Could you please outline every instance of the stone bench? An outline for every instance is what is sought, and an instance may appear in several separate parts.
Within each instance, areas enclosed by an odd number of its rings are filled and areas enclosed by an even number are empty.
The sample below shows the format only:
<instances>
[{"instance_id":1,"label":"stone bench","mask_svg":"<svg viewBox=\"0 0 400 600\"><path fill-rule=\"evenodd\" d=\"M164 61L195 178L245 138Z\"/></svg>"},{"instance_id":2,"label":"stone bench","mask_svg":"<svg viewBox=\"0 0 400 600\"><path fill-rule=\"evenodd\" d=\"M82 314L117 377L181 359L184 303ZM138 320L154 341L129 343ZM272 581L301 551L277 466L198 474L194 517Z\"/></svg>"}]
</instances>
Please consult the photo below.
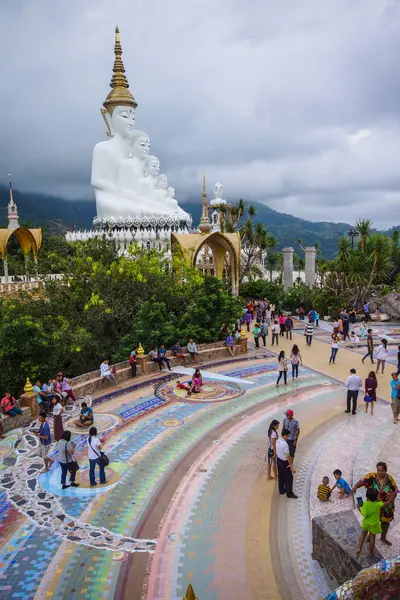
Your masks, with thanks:
<instances>
[{"instance_id":1,"label":"stone bench","mask_svg":"<svg viewBox=\"0 0 400 600\"><path fill-rule=\"evenodd\" d=\"M26 427L30 422L32 418L31 412L29 406L20 406L21 410L22 410L22 414L14 417L3 414L1 420L3 427L5 433L10 431L15 428Z\"/></svg>"},{"instance_id":2,"label":"stone bench","mask_svg":"<svg viewBox=\"0 0 400 600\"><path fill-rule=\"evenodd\" d=\"M349 510L317 517L312 520L312 541L313 547L312 558L320 563L328 572L330 576L341 584L355 577L359 571L374 564L382 559L382 555L375 548L375 555L371 557L369 553L369 546L368 541L364 542L360 557L356 556L358 539L361 533L361 525L353 510Z\"/></svg>"}]
</instances>

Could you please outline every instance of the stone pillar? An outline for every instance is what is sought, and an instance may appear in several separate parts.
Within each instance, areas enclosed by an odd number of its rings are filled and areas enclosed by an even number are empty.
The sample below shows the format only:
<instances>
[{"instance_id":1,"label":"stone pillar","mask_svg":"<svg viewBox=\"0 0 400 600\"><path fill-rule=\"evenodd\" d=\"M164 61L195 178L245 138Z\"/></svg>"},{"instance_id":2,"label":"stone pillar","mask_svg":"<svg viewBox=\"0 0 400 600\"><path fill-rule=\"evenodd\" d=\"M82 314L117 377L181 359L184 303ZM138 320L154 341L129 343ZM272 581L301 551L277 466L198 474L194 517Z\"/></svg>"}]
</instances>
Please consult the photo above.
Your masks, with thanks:
<instances>
[{"instance_id":1,"label":"stone pillar","mask_svg":"<svg viewBox=\"0 0 400 600\"><path fill-rule=\"evenodd\" d=\"M287 247L283 249L284 263L284 288L288 288L293 286L293 257L294 249L291 247Z\"/></svg>"},{"instance_id":2,"label":"stone pillar","mask_svg":"<svg viewBox=\"0 0 400 600\"><path fill-rule=\"evenodd\" d=\"M8 261L6 257L3 261L4 270L5 282L7 285L8 281Z\"/></svg>"},{"instance_id":3,"label":"stone pillar","mask_svg":"<svg viewBox=\"0 0 400 600\"><path fill-rule=\"evenodd\" d=\"M315 284L316 270L316 247L305 247L305 283L310 287Z\"/></svg>"}]
</instances>

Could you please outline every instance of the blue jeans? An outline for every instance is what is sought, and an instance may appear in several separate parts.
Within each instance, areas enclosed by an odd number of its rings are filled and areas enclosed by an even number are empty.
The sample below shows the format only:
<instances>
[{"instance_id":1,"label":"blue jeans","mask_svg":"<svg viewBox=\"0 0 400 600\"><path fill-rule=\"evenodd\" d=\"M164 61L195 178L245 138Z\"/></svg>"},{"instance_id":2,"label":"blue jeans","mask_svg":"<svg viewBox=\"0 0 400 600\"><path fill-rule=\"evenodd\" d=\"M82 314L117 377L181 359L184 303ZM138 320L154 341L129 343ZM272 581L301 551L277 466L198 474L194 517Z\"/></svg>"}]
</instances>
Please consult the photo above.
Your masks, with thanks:
<instances>
[{"instance_id":1,"label":"blue jeans","mask_svg":"<svg viewBox=\"0 0 400 600\"><path fill-rule=\"evenodd\" d=\"M90 485L94 485L96 483L95 476L95 471L96 463L99 467L100 471L100 484L104 484L106 481L105 473L105 469L104 466L100 460L100 458L95 458L97 459L89 459L90 467L90 474L89 472L90 480Z\"/></svg>"},{"instance_id":2,"label":"blue jeans","mask_svg":"<svg viewBox=\"0 0 400 600\"><path fill-rule=\"evenodd\" d=\"M18 407L16 406L10 410L6 412L6 415L15 416L22 414L22 410Z\"/></svg>"},{"instance_id":3,"label":"blue jeans","mask_svg":"<svg viewBox=\"0 0 400 600\"><path fill-rule=\"evenodd\" d=\"M338 351L338 348L332 348L331 350L331 354L330 358L329 363L335 363L335 359Z\"/></svg>"},{"instance_id":4,"label":"blue jeans","mask_svg":"<svg viewBox=\"0 0 400 600\"><path fill-rule=\"evenodd\" d=\"M68 471L68 467L67 463L65 463L59 462L61 469L61 485L65 485L66 483L66 478ZM76 476L76 472L74 471L70 473L70 477L69 478L71 483L74 483L75 481Z\"/></svg>"}]
</instances>

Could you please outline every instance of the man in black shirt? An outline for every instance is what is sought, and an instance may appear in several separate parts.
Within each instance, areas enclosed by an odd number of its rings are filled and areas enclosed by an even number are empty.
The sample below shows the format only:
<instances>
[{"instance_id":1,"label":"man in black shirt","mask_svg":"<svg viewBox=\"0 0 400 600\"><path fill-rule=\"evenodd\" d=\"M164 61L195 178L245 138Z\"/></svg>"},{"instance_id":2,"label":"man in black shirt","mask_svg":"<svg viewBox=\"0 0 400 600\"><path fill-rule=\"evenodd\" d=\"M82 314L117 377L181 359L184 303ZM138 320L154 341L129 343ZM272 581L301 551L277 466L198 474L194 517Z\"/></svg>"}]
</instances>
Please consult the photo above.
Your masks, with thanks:
<instances>
[{"instance_id":1,"label":"man in black shirt","mask_svg":"<svg viewBox=\"0 0 400 600\"><path fill-rule=\"evenodd\" d=\"M371 359L371 363L374 364L373 355L374 344L373 342L372 329L368 329L367 334L367 354L363 357L362 362L363 364L365 359L369 356Z\"/></svg>"}]
</instances>

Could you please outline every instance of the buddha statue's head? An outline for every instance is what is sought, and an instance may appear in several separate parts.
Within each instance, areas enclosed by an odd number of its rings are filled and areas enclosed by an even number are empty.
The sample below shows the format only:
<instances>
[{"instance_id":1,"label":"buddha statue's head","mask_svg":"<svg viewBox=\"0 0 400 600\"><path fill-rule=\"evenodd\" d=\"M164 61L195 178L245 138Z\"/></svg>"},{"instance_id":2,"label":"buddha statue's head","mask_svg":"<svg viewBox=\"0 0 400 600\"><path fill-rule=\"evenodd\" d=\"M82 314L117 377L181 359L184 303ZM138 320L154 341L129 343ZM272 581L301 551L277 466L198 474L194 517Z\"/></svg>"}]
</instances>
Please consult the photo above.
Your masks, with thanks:
<instances>
[{"instance_id":1,"label":"buddha statue's head","mask_svg":"<svg viewBox=\"0 0 400 600\"><path fill-rule=\"evenodd\" d=\"M157 178L157 188L165 190L167 190L168 186L168 180L166 175L164 174L160 174Z\"/></svg>"},{"instance_id":2,"label":"buddha statue's head","mask_svg":"<svg viewBox=\"0 0 400 600\"><path fill-rule=\"evenodd\" d=\"M160 163L159 159L155 156L151 155L146 158L145 163L145 169L147 176L153 177L155 178L159 175L160 169Z\"/></svg>"},{"instance_id":3,"label":"buddha statue's head","mask_svg":"<svg viewBox=\"0 0 400 600\"><path fill-rule=\"evenodd\" d=\"M150 143L149 136L145 132L138 130L134 131L133 139L132 152L133 156L141 160L145 160L149 156L150 152Z\"/></svg>"},{"instance_id":4,"label":"buddha statue's head","mask_svg":"<svg viewBox=\"0 0 400 600\"><path fill-rule=\"evenodd\" d=\"M124 139L133 139L135 136L135 112L133 107L124 105L119 105L114 108L110 117L111 127L112 131L114 135L119 136Z\"/></svg>"},{"instance_id":5,"label":"buddha statue's head","mask_svg":"<svg viewBox=\"0 0 400 600\"><path fill-rule=\"evenodd\" d=\"M170 186L170 187L167 188L167 193L169 197L174 198L175 196L175 188Z\"/></svg>"}]
</instances>

